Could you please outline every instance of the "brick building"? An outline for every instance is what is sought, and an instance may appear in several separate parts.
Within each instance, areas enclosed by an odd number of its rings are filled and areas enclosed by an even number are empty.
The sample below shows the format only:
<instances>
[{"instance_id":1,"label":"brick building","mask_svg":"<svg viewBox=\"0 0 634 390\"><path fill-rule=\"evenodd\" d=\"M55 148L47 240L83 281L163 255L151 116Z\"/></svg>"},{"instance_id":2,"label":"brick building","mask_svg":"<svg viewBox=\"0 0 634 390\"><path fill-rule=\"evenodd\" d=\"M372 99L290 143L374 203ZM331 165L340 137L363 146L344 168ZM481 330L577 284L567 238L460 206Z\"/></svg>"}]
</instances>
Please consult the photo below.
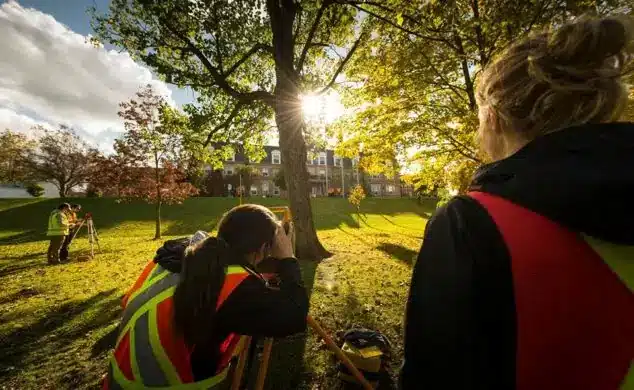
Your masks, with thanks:
<instances>
[{"instance_id":1,"label":"brick building","mask_svg":"<svg viewBox=\"0 0 634 390\"><path fill-rule=\"evenodd\" d=\"M341 196L357 185L361 185L374 196L385 197L411 196L411 192L408 187L402 184L399 177L389 178L383 175L367 175L357 166L357 159L340 158L331 150L309 153L307 166L311 188L311 196ZM244 190L254 196L285 196L284 191L277 187L274 180L282 168L282 156L278 147L265 145L266 157L258 163L250 162L243 154L238 153L231 159L224 162L223 176L226 193L236 192L240 184L235 180L243 167L247 165L256 172L248 178L243 178L242 183Z\"/></svg>"}]
</instances>

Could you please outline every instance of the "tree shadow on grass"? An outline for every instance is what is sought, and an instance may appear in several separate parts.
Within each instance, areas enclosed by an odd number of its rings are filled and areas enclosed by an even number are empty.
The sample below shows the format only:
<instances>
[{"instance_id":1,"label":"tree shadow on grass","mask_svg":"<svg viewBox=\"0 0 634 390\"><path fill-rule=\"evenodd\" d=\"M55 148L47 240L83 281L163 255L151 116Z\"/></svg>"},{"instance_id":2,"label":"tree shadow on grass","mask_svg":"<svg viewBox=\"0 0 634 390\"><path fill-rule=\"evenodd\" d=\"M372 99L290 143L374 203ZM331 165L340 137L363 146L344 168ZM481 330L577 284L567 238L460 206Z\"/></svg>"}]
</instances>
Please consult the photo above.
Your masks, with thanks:
<instances>
[{"instance_id":1,"label":"tree shadow on grass","mask_svg":"<svg viewBox=\"0 0 634 390\"><path fill-rule=\"evenodd\" d=\"M8 265L0 268L0 278L1 278L19 273L35 268L40 268L44 266L41 262L36 261L32 261L25 264L24 263L14 264Z\"/></svg>"},{"instance_id":2,"label":"tree shadow on grass","mask_svg":"<svg viewBox=\"0 0 634 390\"><path fill-rule=\"evenodd\" d=\"M381 217L389 223L399 228L406 229L411 231L415 231L419 232L424 233L425 229L411 228L413 227L404 226L396 223L384 215L380 215Z\"/></svg>"},{"instance_id":3,"label":"tree shadow on grass","mask_svg":"<svg viewBox=\"0 0 634 390\"><path fill-rule=\"evenodd\" d=\"M343 228L339 227L338 226L338 230L339 230L345 234L346 234L352 237L356 240L366 245L366 246L373 247L373 244L372 244L363 238L362 236L355 234L348 230L344 230Z\"/></svg>"},{"instance_id":4,"label":"tree shadow on grass","mask_svg":"<svg viewBox=\"0 0 634 390\"><path fill-rule=\"evenodd\" d=\"M0 305L16 301L34 296L41 293L35 288L31 287L27 287L20 290L16 292L6 296L0 299Z\"/></svg>"},{"instance_id":5,"label":"tree shadow on grass","mask_svg":"<svg viewBox=\"0 0 634 390\"><path fill-rule=\"evenodd\" d=\"M86 334L104 326L113 320L118 313L119 298L111 296L117 290L113 289L95 295L80 302L71 302L63 304L53 309L44 317L29 326L19 328L5 335L0 336L0 382L13 373L17 373L29 365L45 362L68 361L67 357L70 352L73 342L86 337ZM71 378L66 377L62 378L64 387L74 388L79 383L84 383L85 379L81 375L90 375L95 373L83 373L75 368ZM93 310L94 314L75 326L72 322L78 318L84 319L84 313L88 310ZM66 366L60 369L66 370Z\"/></svg>"},{"instance_id":6,"label":"tree shadow on grass","mask_svg":"<svg viewBox=\"0 0 634 390\"><path fill-rule=\"evenodd\" d=\"M404 246L387 242L383 242L375 248L389 255L410 266L414 264L416 260L417 252L405 247Z\"/></svg>"},{"instance_id":7,"label":"tree shadow on grass","mask_svg":"<svg viewBox=\"0 0 634 390\"><path fill-rule=\"evenodd\" d=\"M28 230L23 232L7 236L0 238L0 246L21 244L31 242L45 240L47 236L42 232L32 230Z\"/></svg>"},{"instance_id":8,"label":"tree shadow on grass","mask_svg":"<svg viewBox=\"0 0 634 390\"><path fill-rule=\"evenodd\" d=\"M29 253L24 255L8 256L2 257L2 260L31 260L39 258L46 258L47 254L46 252L36 252L34 253Z\"/></svg>"},{"instance_id":9,"label":"tree shadow on grass","mask_svg":"<svg viewBox=\"0 0 634 390\"><path fill-rule=\"evenodd\" d=\"M424 238L421 236L417 236L404 233L398 232L391 230L383 229L375 227L369 224L366 217L366 219L362 219L363 224L367 227L374 230L387 233L391 235L397 235L410 238L416 239L420 239Z\"/></svg>"}]
</instances>

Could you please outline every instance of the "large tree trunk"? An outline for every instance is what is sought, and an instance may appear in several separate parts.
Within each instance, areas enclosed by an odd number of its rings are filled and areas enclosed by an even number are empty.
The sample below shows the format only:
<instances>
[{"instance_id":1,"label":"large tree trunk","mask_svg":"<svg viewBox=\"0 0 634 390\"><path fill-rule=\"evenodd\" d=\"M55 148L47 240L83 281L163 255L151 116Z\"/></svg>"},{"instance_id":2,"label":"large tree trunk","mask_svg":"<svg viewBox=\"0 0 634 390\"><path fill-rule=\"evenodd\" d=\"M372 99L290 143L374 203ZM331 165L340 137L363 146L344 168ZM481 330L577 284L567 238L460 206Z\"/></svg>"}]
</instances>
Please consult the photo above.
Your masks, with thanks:
<instances>
[{"instance_id":1,"label":"large tree trunk","mask_svg":"<svg viewBox=\"0 0 634 390\"><path fill-rule=\"evenodd\" d=\"M59 188L58 186L59 194L60 198L66 198L68 190L68 189L65 183L59 183Z\"/></svg>"},{"instance_id":2,"label":"large tree trunk","mask_svg":"<svg viewBox=\"0 0 634 390\"><path fill-rule=\"evenodd\" d=\"M271 20L271 25L273 33L273 43L276 67L276 82L274 107L276 123L279 131L279 139L285 178L296 235L296 256L303 259L319 260L329 255L318 239L314 225L309 190L309 177L306 165L307 152L302 130L304 125L299 94L298 81L299 77L294 67L294 48L293 27L297 6L293 0L267 0L267 7Z\"/></svg>"}]
</instances>

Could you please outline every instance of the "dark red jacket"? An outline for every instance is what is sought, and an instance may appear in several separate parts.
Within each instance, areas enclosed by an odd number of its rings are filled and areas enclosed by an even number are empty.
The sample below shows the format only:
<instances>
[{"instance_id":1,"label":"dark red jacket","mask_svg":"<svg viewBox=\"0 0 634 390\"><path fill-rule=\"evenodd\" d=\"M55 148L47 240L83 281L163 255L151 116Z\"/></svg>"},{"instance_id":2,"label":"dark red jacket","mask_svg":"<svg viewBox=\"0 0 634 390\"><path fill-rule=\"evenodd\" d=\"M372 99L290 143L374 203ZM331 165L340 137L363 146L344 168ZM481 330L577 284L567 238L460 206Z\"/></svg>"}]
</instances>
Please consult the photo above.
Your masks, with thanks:
<instances>
[{"instance_id":1,"label":"dark red jacket","mask_svg":"<svg viewBox=\"0 0 634 390\"><path fill-rule=\"evenodd\" d=\"M619 389L634 361L634 305L632 265L634 258L634 124L605 124L571 128L539 138L509 158L482 168L473 179L471 196L458 197L436 212L427 225L424 242L414 270L407 307L404 363L400 386L405 389Z\"/></svg>"}]
</instances>

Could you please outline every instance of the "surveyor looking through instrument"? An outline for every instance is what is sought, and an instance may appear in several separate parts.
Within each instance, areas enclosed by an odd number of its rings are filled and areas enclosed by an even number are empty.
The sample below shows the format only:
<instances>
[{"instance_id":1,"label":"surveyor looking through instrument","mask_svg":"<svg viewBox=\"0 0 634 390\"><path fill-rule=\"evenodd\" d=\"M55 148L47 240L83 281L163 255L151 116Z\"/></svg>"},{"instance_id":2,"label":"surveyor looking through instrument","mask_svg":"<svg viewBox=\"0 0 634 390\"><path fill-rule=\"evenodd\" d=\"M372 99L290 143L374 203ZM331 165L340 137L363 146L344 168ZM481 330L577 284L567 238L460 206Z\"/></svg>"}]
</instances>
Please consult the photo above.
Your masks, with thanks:
<instances>
[{"instance_id":1,"label":"surveyor looking through instrument","mask_svg":"<svg viewBox=\"0 0 634 390\"><path fill-rule=\"evenodd\" d=\"M117 341L104 385L104 389L168 387L190 384L196 388L215 388L223 383L232 365L232 361L244 345L243 336L280 337L302 332L305 328L308 309L308 298L302 282L298 264L293 254L291 240L274 214L263 206L248 204L236 207L228 212L219 223L217 237L205 237L206 233L198 232L192 239L170 240L158 251L154 261L149 263L123 300L124 310ZM274 265L277 284L270 283L273 275L257 273L256 266L265 260ZM191 246L189 241L199 241Z\"/></svg>"},{"instance_id":2,"label":"surveyor looking through instrument","mask_svg":"<svg viewBox=\"0 0 634 390\"><path fill-rule=\"evenodd\" d=\"M77 204L71 204L69 209L65 212L68 220L69 228L69 234L65 236L65 238L60 250L59 258L60 262L67 262L69 254L69 247L72 241L75 236L75 233L80 226L81 220L77 218L77 214L81 209L81 205Z\"/></svg>"}]
</instances>

